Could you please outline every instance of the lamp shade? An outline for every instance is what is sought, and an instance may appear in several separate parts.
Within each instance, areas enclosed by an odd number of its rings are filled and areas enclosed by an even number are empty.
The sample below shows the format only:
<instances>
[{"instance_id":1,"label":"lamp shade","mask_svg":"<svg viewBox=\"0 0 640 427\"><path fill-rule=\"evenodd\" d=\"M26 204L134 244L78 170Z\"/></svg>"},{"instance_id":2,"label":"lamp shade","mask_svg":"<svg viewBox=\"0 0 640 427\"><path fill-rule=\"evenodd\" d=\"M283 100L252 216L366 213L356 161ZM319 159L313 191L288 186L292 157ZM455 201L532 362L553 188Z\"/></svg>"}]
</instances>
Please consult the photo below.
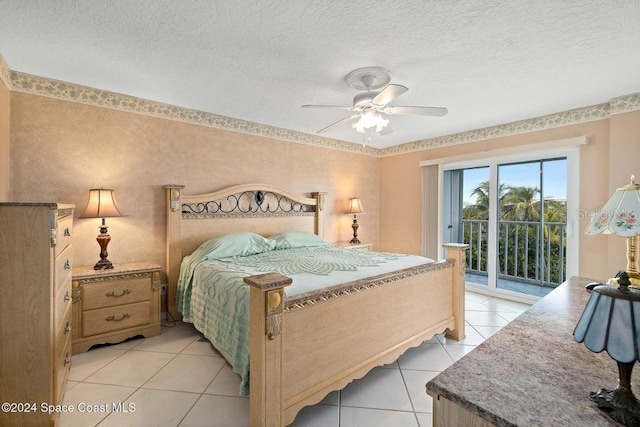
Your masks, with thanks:
<instances>
[{"instance_id":1,"label":"lamp shade","mask_svg":"<svg viewBox=\"0 0 640 427\"><path fill-rule=\"evenodd\" d=\"M349 203L348 208L346 212L346 214L360 214L365 213L360 199L358 197L354 197L349 199Z\"/></svg>"},{"instance_id":2,"label":"lamp shade","mask_svg":"<svg viewBox=\"0 0 640 427\"><path fill-rule=\"evenodd\" d=\"M631 183L620 188L618 188L596 217L592 220L587 229L586 234L594 235L602 233L605 234L612 234L625 237L631 237L640 235L640 223L637 218L640 213L640 185L633 182L634 178L632 175Z\"/></svg>"},{"instance_id":3,"label":"lamp shade","mask_svg":"<svg viewBox=\"0 0 640 427\"><path fill-rule=\"evenodd\" d=\"M118 208L113 189L91 189L89 195L89 202L79 218L94 218L117 217L123 216L123 213Z\"/></svg>"},{"instance_id":4,"label":"lamp shade","mask_svg":"<svg viewBox=\"0 0 640 427\"><path fill-rule=\"evenodd\" d=\"M628 363L639 360L640 348L640 292L633 289L621 290L616 287L605 285L595 287L574 330L574 339L579 343L583 342L586 347L593 352L598 353L606 350L610 357L619 362Z\"/></svg>"}]
</instances>

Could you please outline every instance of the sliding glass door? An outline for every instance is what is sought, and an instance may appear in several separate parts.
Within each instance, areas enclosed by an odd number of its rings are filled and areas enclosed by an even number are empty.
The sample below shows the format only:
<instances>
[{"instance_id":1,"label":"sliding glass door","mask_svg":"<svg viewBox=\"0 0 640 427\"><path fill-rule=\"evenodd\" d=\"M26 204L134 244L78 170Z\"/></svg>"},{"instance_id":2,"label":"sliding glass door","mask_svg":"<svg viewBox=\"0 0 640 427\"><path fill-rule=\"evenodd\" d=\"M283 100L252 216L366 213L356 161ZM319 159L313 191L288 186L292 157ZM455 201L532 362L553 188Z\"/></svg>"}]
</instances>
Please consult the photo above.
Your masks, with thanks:
<instances>
[{"instance_id":1,"label":"sliding glass door","mask_svg":"<svg viewBox=\"0 0 640 427\"><path fill-rule=\"evenodd\" d=\"M567 191L566 158L560 158L498 165L498 197L497 239L498 243L497 270L497 288L537 296L544 296L565 280L566 264L566 245L565 232L567 220L566 201Z\"/></svg>"},{"instance_id":2,"label":"sliding glass door","mask_svg":"<svg viewBox=\"0 0 640 427\"><path fill-rule=\"evenodd\" d=\"M568 224L567 208L568 204L568 160L566 156L517 160L507 158L470 162L445 167L443 177L443 190L445 205L443 212L443 234L446 240L469 244L466 269L466 281L469 286L494 292L532 297L543 297L567 278L567 252L573 244L577 249L577 240L568 238L573 237L572 228Z\"/></svg>"}]
</instances>

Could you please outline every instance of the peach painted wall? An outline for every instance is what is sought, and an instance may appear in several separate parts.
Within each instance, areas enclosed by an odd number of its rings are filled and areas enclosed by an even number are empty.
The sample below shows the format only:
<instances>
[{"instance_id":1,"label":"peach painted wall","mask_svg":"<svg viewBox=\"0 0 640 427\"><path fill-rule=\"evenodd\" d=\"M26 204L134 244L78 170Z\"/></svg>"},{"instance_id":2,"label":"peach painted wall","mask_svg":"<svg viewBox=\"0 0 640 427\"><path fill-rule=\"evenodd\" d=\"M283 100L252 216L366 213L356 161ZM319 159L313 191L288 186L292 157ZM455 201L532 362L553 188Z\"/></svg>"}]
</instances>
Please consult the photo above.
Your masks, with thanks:
<instances>
[{"instance_id":1,"label":"peach painted wall","mask_svg":"<svg viewBox=\"0 0 640 427\"><path fill-rule=\"evenodd\" d=\"M1 78L0 81L0 202L9 200L10 184L10 110L10 91Z\"/></svg>"},{"instance_id":2,"label":"peach painted wall","mask_svg":"<svg viewBox=\"0 0 640 427\"><path fill-rule=\"evenodd\" d=\"M91 265L98 260L99 247L95 241L98 231L99 219L76 219L86 205L89 189L98 187L113 188L121 208L128 216L107 219L112 240L108 247L110 260L115 263L149 260L165 265L165 204L163 184L184 184L186 194L217 190L235 184L262 182L280 186L296 194L309 196L312 191L327 191L325 237L329 241L348 240L352 233L350 217L343 214L348 198L357 194L363 202L368 214L359 216L359 237L377 244L379 175L376 157L270 139L26 94L12 92L11 137L11 201L55 201L76 204L74 247L74 265Z\"/></svg>"},{"instance_id":3,"label":"peach painted wall","mask_svg":"<svg viewBox=\"0 0 640 427\"><path fill-rule=\"evenodd\" d=\"M631 174L635 175L635 183L640 183L640 111L614 115L611 118L611 132L609 152L609 193L612 194L618 188L629 183ZM607 252L612 255L609 259L608 271L612 274L626 268L626 239L615 236L601 236L608 243Z\"/></svg>"},{"instance_id":4,"label":"peach painted wall","mask_svg":"<svg viewBox=\"0 0 640 427\"><path fill-rule=\"evenodd\" d=\"M381 158L380 163L380 200L384 201L380 208L380 222L379 249L383 250L421 254L422 239L421 208L422 198L420 161L465 155L498 149L580 136L589 136L589 143L581 148L580 183L580 208L582 212L597 210L607 201L610 194L609 175L609 156L619 157L618 152L610 153L610 138L609 119L551 129L505 137ZM607 278L612 274L608 261L607 237L595 236L581 236L579 260L580 274L588 277ZM588 216L584 214L578 228L579 233L587 228Z\"/></svg>"}]
</instances>

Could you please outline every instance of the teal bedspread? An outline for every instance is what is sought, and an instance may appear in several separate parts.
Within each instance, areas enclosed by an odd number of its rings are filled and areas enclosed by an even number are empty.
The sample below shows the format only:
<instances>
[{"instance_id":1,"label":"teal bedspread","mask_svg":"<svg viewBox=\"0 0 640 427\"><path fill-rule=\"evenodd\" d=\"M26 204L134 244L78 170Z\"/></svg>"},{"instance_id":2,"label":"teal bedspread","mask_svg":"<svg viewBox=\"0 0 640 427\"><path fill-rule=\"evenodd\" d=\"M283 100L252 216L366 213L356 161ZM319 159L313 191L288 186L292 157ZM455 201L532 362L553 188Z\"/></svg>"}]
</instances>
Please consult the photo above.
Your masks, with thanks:
<instances>
[{"instance_id":1,"label":"teal bedspread","mask_svg":"<svg viewBox=\"0 0 640 427\"><path fill-rule=\"evenodd\" d=\"M183 321L191 323L200 331L227 360L241 377L240 395L245 396L249 394L249 287L242 281L245 276L274 271L294 278L294 288L296 275L304 277L305 287L310 274L321 278L334 271L354 271L362 267L375 267L399 255L346 250L333 246L274 250L247 256L240 256L218 259L210 259L197 251L183 259L177 291L177 306L183 317ZM292 291L287 287L286 292Z\"/></svg>"}]
</instances>

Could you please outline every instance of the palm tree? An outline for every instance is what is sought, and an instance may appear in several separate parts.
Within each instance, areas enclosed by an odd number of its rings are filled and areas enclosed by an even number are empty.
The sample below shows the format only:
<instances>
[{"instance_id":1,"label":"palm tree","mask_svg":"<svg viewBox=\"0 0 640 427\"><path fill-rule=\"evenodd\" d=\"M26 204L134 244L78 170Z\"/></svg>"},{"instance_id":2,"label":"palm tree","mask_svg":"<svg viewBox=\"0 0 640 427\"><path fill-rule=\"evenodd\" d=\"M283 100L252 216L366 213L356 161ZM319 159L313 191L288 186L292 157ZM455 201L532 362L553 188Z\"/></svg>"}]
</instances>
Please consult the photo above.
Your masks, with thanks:
<instances>
[{"instance_id":1,"label":"palm tree","mask_svg":"<svg viewBox=\"0 0 640 427\"><path fill-rule=\"evenodd\" d=\"M490 191L489 181L484 181L472 190L471 195L476 198L476 204L465 207L463 211L463 217L467 219L489 219L489 213ZM498 191L498 199L499 207L502 208L506 188L505 184L499 184Z\"/></svg>"},{"instance_id":2,"label":"palm tree","mask_svg":"<svg viewBox=\"0 0 640 427\"><path fill-rule=\"evenodd\" d=\"M534 187L525 187L523 186L515 187L509 186L507 192L504 197L504 205L501 210L503 219L515 221L536 221L540 219L540 200L538 196L540 192L538 188Z\"/></svg>"},{"instance_id":3,"label":"palm tree","mask_svg":"<svg viewBox=\"0 0 640 427\"><path fill-rule=\"evenodd\" d=\"M543 234L538 234L540 222L547 223L558 223L562 224L566 222L566 204L556 200L546 200L544 204L544 215L541 215L541 209L540 190L535 187L517 186L507 186L501 183L498 188L498 207L501 220L520 222L531 222L531 224L518 224L507 226L505 235L500 231L499 252L518 253L518 262L517 275L523 277L537 277L537 268L543 268L546 272L546 268L538 265L538 256L536 251L540 244L550 243L550 251L544 260L545 264L551 265L552 277L545 280L560 283L565 279L557 276L557 265L564 250L560 233L563 228L559 225L553 225L542 228ZM488 220L490 195L488 181L483 181L470 193L476 200L474 205L466 206L463 210L463 218L475 220ZM487 221L480 221L485 223L485 228L478 233L474 231L473 236L465 229L464 241L472 244L474 239L480 238L480 265L471 267L483 271L486 266L487 234L486 225ZM508 259L506 271L500 271L501 274L515 274L513 259ZM475 259L476 244L471 247L471 259Z\"/></svg>"}]
</instances>

